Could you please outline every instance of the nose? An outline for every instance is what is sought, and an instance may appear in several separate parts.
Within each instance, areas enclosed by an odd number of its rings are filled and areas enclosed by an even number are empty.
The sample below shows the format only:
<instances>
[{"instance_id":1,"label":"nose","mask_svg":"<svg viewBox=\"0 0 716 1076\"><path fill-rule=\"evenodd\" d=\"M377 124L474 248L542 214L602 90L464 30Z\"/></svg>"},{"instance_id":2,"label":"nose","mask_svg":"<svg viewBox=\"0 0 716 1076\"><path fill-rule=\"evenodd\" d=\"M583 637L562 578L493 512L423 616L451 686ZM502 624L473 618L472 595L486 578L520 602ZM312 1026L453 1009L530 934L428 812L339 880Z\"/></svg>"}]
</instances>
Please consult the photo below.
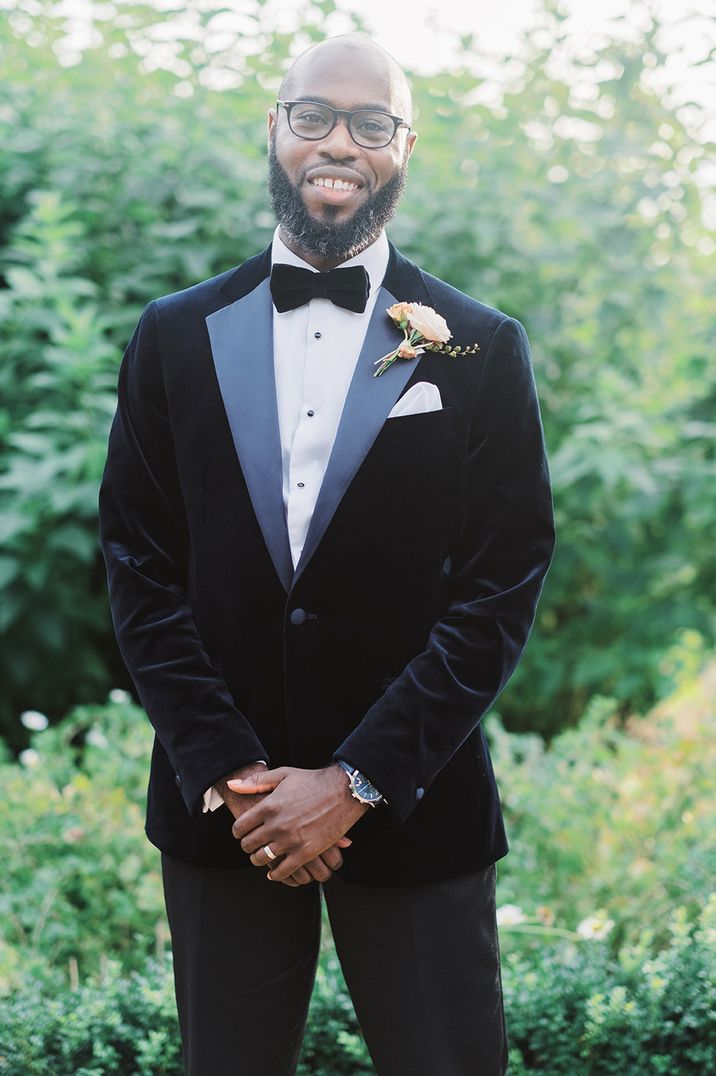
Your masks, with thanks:
<instances>
[{"instance_id":1,"label":"nose","mask_svg":"<svg viewBox=\"0 0 716 1076\"><path fill-rule=\"evenodd\" d=\"M320 142L320 154L329 156L334 160L346 160L355 158L358 147L351 137L348 125L350 117L340 116L332 131Z\"/></svg>"}]
</instances>

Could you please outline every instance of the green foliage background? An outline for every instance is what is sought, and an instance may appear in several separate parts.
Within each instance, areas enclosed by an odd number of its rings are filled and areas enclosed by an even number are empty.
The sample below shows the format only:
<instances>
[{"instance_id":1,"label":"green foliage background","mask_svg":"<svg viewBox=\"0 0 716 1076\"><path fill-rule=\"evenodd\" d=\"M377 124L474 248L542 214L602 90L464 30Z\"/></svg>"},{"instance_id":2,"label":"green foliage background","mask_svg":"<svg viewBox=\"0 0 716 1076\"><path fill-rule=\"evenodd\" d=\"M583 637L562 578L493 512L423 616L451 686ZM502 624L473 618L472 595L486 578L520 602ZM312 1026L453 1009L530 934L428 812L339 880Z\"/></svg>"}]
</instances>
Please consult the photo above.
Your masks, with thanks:
<instances>
[{"instance_id":1,"label":"green foliage background","mask_svg":"<svg viewBox=\"0 0 716 1076\"><path fill-rule=\"evenodd\" d=\"M559 543L526 658L487 723L513 853L498 864L501 941L512 1073L700 1074L716 1067L716 903L713 709L716 669L705 664L715 633L713 341L716 317L712 196L706 184L715 153L697 105L677 106L654 80L666 71L665 34L644 0L630 4L639 33L598 40L577 55L555 0L546 3L521 52L485 82L474 73L490 66L468 36L452 69L429 76L412 71L419 139L406 196L390 234L423 267L523 321L531 339L554 480ZM158 13L149 3L95 3L78 44L78 25L51 0L0 0L0 738L2 890L0 894L0 1072L179 1072L176 1021L167 958L168 941L155 853L141 835L150 723L122 692L107 690L129 684L114 646L97 539L96 504L121 352L146 301L235 265L268 243L274 226L266 191L264 117L290 53L336 29L333 0L307 0L296 34L277 31L269 3L245 0L240 35L225 29L226 8L197 0ZM332 948L326 940L299 1072L331 1075L372 1071ZM47 712L54 722L14 761L30 737L18 714L27 707Z\"/></svg>"},{"instance_id":2,"label":"green foliage background","mask_svg":"<svg viewBox=\"0 0 716 1076\"><path fill-rule=\"evenodd\" d=\"M568 44L561 14L549 0L538 25L526 38L523 58L507 58L492 97L472 72L481 59L475 41L466 37L454 69L429 77L413 72L419 142L393 239L425 268L524 321L532 343L555 487L559 548L544 592L534 641L499 705L508 728L552 734L577 719L594 695L608 695L621 714L650 705L670 689L681 668L713 645L715 584L713 483L714 384L709 375L716 306L708 259L715 249L704 219L705 185L698 178L715 148L700 134L702 119L695 106L679 109L652 87L667 58L658 22L646 20L638 40L600 39L565 72L557 72L552 58ZM26 740L17 715L28 705L58 717L76 702L90 702L126 680L113 643L96 534L96 494L113 407L117 364L140 310L148 300L234 265L269 242L273 225L266 193L264 117L290 51L324 35L333 7L329 0L307 4L296 36L274 31L266 4L244 5L244 35L222 34L220 6L184 4L182 26L168 33L173 14L138 3L96 4L88 42L78 51L70 22L50 0L20 1L0 24L4 77L0 90L0 492L2 551L0 558L1 730L16 748Z\"/></svg>"},{"instance_id":3,"label":"green foliage background","mask_svg":"<svg viewBox=\"0 0 716 1076\"><path fill-rule=\"evenodd\" d=\"M620 727L609 699L597 700L578 727L555 736L547 752L536 735L508 733L495 713L487 719L511 842L511 854L498 862L498 915L512 1076L538 1072L548 1076L613 1076L683 1076L710 1073L716 1064L716 804L712 792L716 755L713 727L716 663L698 677L685 676L676 693L649 716ZM19 762L0 759L3 817L0 838L3 885L0 895L0 1072L13 1076L179 1073L178 1039L157 852L142 837L146 763L153 733L145 716L124 692L114 690L106 705L77 707L60 723L35 734ZM327 928L299 1073L332 1076L373 1072Z\"/></svg>"}]
</instances>

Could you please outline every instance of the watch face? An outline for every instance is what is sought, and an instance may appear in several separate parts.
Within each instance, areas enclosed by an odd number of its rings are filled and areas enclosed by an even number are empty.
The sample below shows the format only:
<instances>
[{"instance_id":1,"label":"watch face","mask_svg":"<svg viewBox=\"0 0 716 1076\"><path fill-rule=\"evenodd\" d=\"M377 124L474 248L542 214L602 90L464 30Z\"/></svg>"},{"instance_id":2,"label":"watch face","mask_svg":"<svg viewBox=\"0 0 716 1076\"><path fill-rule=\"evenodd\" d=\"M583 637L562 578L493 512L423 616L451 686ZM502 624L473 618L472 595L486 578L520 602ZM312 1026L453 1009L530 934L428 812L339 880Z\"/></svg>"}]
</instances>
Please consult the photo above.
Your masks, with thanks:
<instances>
[{"instance_id":1,"label":"watch face","mask_svg":"<svg viewBox=\"0 0 716 1076\"><path fill-rule=\"evenodd\" d=\"M368 802L379 802L382 798L381 793L358 771L353 778L353 788L360 798Z\"/></svg>"}]
</instances>

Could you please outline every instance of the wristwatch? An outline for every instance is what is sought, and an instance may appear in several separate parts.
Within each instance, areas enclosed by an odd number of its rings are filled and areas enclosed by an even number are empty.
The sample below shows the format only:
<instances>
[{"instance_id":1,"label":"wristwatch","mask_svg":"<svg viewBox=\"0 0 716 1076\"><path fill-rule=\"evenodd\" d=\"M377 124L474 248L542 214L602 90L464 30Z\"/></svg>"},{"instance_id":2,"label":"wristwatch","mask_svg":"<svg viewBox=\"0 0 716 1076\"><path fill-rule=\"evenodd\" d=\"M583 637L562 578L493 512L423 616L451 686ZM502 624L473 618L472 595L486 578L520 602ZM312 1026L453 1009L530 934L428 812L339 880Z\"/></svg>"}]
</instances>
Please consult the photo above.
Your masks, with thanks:
<instances>
[{"instance_id":1,"label":"wristwatch","mask_svg":"<svg viewBox=\"0 0 716 1076\"><path fill-rule=\"evenodd\" d=\"M387 803L383 795L365 776L362 772L341 759L335 759L348 775L352 796L363 803L375 808L380 802Z\"/></svg>"}]
</instances>

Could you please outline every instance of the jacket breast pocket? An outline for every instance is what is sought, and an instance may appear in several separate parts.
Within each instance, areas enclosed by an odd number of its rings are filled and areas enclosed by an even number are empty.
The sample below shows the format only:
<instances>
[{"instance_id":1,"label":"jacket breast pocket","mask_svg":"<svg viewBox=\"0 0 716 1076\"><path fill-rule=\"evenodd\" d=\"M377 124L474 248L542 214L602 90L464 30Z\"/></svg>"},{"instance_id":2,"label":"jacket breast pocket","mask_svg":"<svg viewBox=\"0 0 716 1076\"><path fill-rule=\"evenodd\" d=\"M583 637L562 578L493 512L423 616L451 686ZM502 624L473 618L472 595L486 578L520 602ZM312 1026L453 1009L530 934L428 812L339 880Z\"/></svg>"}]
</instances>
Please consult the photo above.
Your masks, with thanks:
<instances>
[{"instance_id":1,"label":"jacket breast pocket","mask_svg":"<svg viewBox=\"0 0 716 1076\"><path fill-rule=\"evenodd\" d=\"M387 418L376 439L376 443L382 443L402 440L423 439L444 436L453 430L455 422L455 409L451 405L438 410Z\"/></svg>"}]
</instances>

